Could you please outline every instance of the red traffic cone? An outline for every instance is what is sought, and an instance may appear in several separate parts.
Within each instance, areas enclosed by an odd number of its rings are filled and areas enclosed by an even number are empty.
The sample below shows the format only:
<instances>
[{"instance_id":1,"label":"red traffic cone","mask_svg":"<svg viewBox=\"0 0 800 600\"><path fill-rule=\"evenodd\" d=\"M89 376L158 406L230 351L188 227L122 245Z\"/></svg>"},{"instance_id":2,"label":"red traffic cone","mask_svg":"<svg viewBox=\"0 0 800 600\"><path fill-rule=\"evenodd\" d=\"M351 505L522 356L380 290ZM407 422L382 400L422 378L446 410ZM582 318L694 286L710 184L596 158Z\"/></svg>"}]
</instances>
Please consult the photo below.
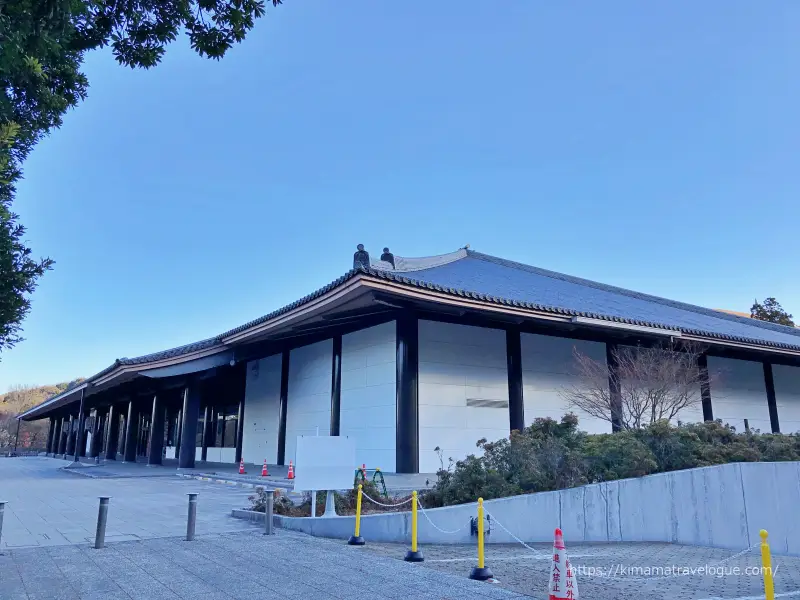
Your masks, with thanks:
<instances>
[{"instance_id":1,"label":"red traffic cone","mask_svg":"<svg viewBox=\"0 0 800 600\"><path fill-rule=\"evenodd\" d=\"M264 459L264 462L262 467L261 476L265 477L269 476L266 459Z\"/></svg>"},{"instance_id":2,"label":"red traffic cone","mask_svg":"<svg viewBox=\"0 0 800 600\"><path fill-rule=\"evenodd\" d=\"M246 473L244 466L243 458L241 459L240 460L239 471L237 472L241 475Z\"/></svg>"},{"instance_id":3,"label":"red traffic cone","mask_svg":"<svg viewBox=\"0 0 800 600\"><path fill-rule=\"evenodd\" d=\"M361 468L364 479L366 482L366 478L367 474L366 471L366 467L364 463L362 463L362 467Z\"/></svg>"},{"instance_id":4,"label":"red traffic cone","mask_svg":"<svg viewBox=\"0 0 800 600\"><path fill-rule=\"evenodd\" d=\"M578 598L578 592L577 583L574 570L568 559L561 529L555 529L555 536L553 550L553 560L549 584L549 600L573 600Z\"/></svg>"},{"instance_id":5,"label":"red traffic cone","mask_svg":"<svg viewBox=\"0 0 800 600\"><path fill-rule=\"evenodd\" d=\"M294 473L293 464L291 460L290 461L287 479L292 480L295 478Z\"/></svg>"}]
</instances>

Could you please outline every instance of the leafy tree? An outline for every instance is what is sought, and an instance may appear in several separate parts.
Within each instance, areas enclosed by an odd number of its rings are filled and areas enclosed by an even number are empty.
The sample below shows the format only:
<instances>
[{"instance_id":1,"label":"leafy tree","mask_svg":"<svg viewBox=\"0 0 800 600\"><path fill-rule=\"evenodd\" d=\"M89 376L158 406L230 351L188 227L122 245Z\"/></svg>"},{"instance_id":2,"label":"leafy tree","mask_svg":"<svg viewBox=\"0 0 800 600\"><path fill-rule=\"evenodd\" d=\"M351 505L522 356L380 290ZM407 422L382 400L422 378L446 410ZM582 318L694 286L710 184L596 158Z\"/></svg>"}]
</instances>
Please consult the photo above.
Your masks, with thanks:
<instances>
[{"instance_id":1,"label":"leafy tree","mask_svg":"<svg viewBox=\"0 0 800 600\"><path fill-rule=\"evenodd\" d=\"M792 315L786 312L778 301L773 297L768 297L760 304L756 299L750 310L752 318L788 326L795 326Z\"/></svg>"},{"instance_id":2,"label":"leafy tree","mask_svg":"<svg viewBox=\"0 0 800 600\"><path fill-rule=\"evenodd\" d=\"M0 181L0 352L20 342L21 324L30 309L30 298L40 277L54 265L50 258L34 259L24 240L25 229L11 208L15 195L15 185L22 176L21 165L37 141L62 124L63 114L86 97L89 82L80 70L86 52L109 45L117 61L124 66L148 68L157 65L163 57L167 45L185 30L191 46L199 55L219 59L236 43L242 41L264 10L264 0L1 0L0 5ZM283 0L272 0L273 7Z\"/></svg>"}]
</instances>

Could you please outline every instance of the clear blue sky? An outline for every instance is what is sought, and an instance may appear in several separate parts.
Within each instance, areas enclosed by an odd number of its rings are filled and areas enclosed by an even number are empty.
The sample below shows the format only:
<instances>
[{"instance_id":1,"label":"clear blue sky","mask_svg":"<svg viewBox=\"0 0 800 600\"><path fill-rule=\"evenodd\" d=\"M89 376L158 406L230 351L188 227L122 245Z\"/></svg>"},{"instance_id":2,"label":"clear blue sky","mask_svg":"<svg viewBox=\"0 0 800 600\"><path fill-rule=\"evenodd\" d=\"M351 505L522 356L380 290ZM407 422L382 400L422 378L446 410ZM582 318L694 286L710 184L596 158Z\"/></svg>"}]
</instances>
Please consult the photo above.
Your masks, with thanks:
<instances>
[{"instance_id":1,"label":"clear blue sky","mask_svg":"<svg viewBox=\"0 0 800 600\"><path fill-rule=\"evenodd\" d=\"M134 356L209 337L301 297L348 271L357 242L376 254L386 244L398 255L415 256L448 252L466 244L482 252L706 306L747 310L755 297L775 296L799 318L798 241L800 178L800 3L790 0L759 3L742 0L651 2L438 1L429 3L309 0L287 0L261 20L247 39L218 64L193 55L184 37L172 45L162 66L146 72L121 68L104 51L86 58L91 95L28 159L16 206L35 252L58 261L36 292L23 343L1 356L0 391L12 384L46 384L91 375L121 356Z\"/></svg>"}]
</instances>

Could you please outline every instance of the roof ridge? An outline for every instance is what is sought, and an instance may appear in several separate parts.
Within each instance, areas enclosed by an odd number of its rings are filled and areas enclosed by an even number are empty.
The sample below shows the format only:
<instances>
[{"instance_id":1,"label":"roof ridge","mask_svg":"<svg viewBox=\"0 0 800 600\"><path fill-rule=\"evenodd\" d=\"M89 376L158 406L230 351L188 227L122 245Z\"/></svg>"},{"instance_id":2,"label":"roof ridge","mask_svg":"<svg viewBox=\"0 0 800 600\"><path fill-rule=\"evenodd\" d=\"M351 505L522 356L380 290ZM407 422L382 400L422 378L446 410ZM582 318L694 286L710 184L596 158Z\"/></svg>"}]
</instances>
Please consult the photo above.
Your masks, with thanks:
<instances>
[{"instance_id":1,"label":"roof ridge","mask_svg":"<svg viewBox=\"0 0 800 600\"><path fill-rule=\"evenodd\" d=\"M479 252L467 249L467 254L474 258L556 279L605 291L622 294L637 299L654 302L670 307L689 311L720 319L770 330L781 333L786 333L800 337L800 328L787 326L747 317L743 317L704 307L632 290L583 278L541 268Z\"/></svg>"}]
</instances>

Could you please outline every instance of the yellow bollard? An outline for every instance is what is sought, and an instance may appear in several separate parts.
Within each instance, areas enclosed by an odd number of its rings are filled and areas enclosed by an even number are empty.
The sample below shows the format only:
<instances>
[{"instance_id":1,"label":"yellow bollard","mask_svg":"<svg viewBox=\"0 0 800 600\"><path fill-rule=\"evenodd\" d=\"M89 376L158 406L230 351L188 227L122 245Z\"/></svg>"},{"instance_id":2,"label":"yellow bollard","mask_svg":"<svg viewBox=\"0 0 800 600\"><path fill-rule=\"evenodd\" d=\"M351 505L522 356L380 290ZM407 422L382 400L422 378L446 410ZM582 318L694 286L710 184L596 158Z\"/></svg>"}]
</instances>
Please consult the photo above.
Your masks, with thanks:
<instances>
[{"instance_id":1,"label":"yellow bollard","mask_svg":"<svg viewBox=\"0 0 800 600\"><path fill-rule=\"evenodd\" d=\"M365 540L360 535L360 524L361 512L363 489L363 485L359 483L358 487L355 522L355 528L354 535L348 540L348 544L360 546L365 545Z\"/></svg>"},{"instance_id":2,"label":"yellow bollard","mask_svg":"<svg viewBox=\"0 0 800 600\"><path fill-rule=\"evenodd\" d=\"M418 492L413 490L411 503L412 505L411 517L412 521L411 536L411 550L406 553L404 560L408 562L422 562L424 559L422 552L418 550Z\"/></svg>"},{"instance_id":3,"label":"yellow bollard","mask_svg":"<svg viewBox=\"0 0 800 600\"><path fill-rule=\"evenodd\" d=\"M478 498L477 519L478 555L478 565L472 569L469 578L474 580L485 581L494 577L491 570L485 567L484 534L484 517L483 498Z\"/></svg>"},{"instance_id":4,"label":"yellow bollard","mask_svg":"<svg viewBox=\"0 0 800 600\"><path fill-rule=\"evenodd\" d=\"M761 542L761 550L763 573L766 600L774 600L775 598L773 575L771 564L771 556L769 544L767 543L768 532L762 529L760 532Z\"/></svg>"}]
</instances>

